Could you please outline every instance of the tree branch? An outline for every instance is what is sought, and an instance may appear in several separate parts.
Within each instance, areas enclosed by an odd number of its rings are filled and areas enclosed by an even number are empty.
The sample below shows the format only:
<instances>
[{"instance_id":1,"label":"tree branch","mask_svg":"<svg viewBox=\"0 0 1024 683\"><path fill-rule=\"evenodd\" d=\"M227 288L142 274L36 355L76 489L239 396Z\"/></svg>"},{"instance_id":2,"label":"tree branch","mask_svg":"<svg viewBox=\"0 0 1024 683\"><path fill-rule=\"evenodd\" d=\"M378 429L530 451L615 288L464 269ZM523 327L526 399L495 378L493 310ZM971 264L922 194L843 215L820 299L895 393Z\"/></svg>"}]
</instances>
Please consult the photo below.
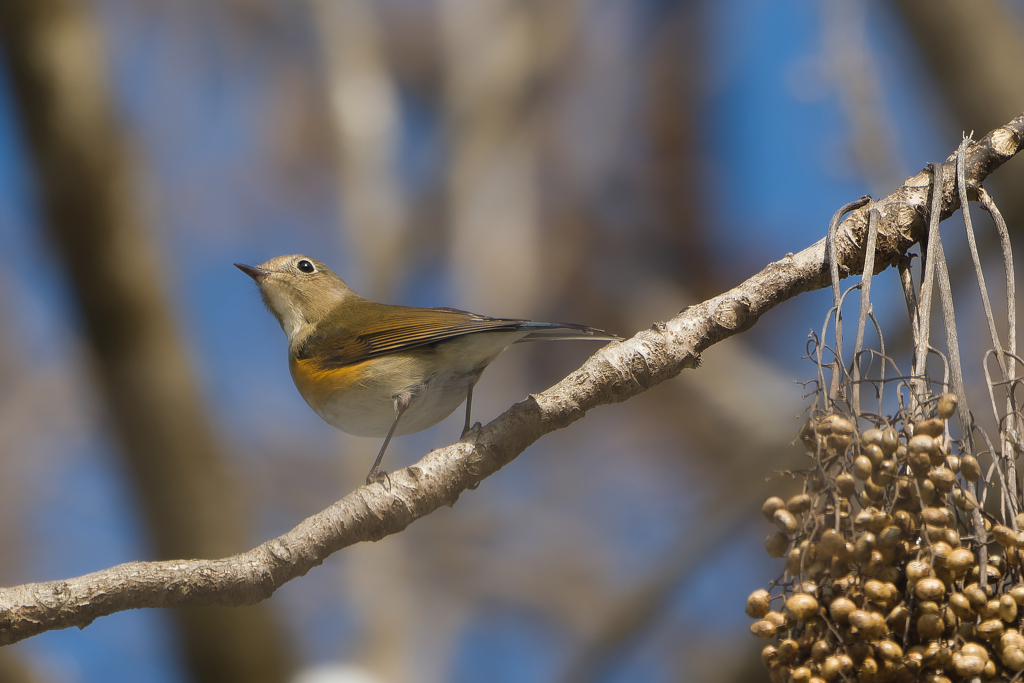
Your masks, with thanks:
<instances>
[{"instance_id":1,"label":"tree branch","mask_svg":"<svg viewBox=\"0 0 1024 683\"><path fill-rule=\"evenodd\" d=\"M543 435L570 425L596 406L624 401L699 364L699 353L713 344L750 328L764 313L799 294L829 285L824 239L809 248L771 264L736 288L685 310L667 323L659 323L623 342L607 345L556 386L522 400L489 424L469 434L464 441L430 452L417 464L392 474L390 490L378 485L362 487L282 535L247 552L223 559L129 563L73 579L0 589L0 645L12 643L48 630L87 625L98 617L133 608L246 605L264 600L283 584L309 571L337 550L359 542L383 539L444 505L453 506L461 493L505 466ZM886 198L851 213L842 223L835 241L842 275L858 273L865 259L861 248L870 207L882 213L876 261L878 271L888 267L923 235L931 183L929 170L923 170ZM1024 113L968 148L967 179L973 189L1024 146ZM942 212L944 219L960 206L954 188L954 165L950 156L943 167Z\"/></svg>"}]
</instances>

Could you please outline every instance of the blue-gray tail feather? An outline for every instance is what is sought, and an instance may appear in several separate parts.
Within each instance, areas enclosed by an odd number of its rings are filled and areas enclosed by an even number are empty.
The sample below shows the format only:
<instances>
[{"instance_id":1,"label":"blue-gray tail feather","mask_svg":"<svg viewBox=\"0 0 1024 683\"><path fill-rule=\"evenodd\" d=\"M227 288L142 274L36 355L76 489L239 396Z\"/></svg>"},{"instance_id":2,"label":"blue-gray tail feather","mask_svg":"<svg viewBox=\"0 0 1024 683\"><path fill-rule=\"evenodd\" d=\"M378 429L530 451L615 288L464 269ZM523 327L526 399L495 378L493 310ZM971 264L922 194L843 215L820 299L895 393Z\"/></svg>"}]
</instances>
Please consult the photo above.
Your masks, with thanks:
<instances>
[{"instance_id":1,"label":"blue-gray tail feather","mask_svg":"<svg viewBox=\"0 0 1024 683\"><path fill-rule=\"evenodd\" d=\"M610 341L621 340L619 336L588 326L564 323L531 322L517 324L517 329L529 332L528 336L521 339L516 343L533 341L583 339Z\"/></svg>"}]
</instances>

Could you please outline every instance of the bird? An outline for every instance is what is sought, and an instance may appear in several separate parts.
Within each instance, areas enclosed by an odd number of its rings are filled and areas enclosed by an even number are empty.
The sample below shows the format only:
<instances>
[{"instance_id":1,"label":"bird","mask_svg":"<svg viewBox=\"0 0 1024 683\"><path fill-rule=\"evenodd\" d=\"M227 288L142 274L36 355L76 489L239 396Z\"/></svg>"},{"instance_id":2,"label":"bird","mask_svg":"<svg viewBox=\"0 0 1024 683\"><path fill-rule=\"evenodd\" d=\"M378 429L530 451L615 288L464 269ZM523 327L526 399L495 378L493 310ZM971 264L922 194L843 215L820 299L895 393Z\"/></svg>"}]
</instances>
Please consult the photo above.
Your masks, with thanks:
<instances>
[{"instance_id":1,"label":"bird","mask_svg":"<svg viewBox=\"0 0 1024 683\"><path fill-rule=\"evenodd\" d=\"M584 325L489 317L451 308L424 308L376 303L359 295L321 261L302 255L282 255L258 265L233 264L256 282L265 307L277 319L287 338L290 374L299 393L312 410L327 423L351 435L384 438L384 442L366 478L367 485L389 479L379 467L392 437L416 433L439 423L466 401L466 415L462 438L470 431L473 390L485 368L512 344L525 341L582 339L616 341L621 337Z\"/></svg>"}]
</instances>

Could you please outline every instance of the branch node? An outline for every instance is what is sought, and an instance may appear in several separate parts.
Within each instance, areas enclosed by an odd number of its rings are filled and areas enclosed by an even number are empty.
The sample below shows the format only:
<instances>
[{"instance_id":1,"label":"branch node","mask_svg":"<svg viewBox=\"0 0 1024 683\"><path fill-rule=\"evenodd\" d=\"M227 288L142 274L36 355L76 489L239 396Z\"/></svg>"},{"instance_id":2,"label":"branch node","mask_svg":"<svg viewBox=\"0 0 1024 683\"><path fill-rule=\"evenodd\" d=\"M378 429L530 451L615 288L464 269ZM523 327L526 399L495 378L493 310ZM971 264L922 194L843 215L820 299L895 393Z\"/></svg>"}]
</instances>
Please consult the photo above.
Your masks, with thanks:
<instances>
[{"instance_id":1,"label":"branch node","mask_svg":"<svg viewBox=\"0 0 1024 683\"><path fill-rule=\"evenodd\" d=\"M727 298L722 300L715 309L714 316L714 322L720 327L726 330L735 331L743 328L747 322L750 316L750 301L745 297Z\"/></svg>"},{"instance_id":2,"label":"branch node","mask_svg":"<svg viewBox=\"0 0 1024 683\"><path fill-rule=\"evenodd\" d=\"M33 597L36 603L48 613L52 614L57 612L70 599L70 588L66 582L62 581L42 584L33 592Z\"/></svg>"},{"instance_id":3,"label":"branch node","mask_svg":"<svg viewBox=\"0 0 1024 683\"><path fill-rule=\"evenodd\" d=\"M272 556L283 563L291 563L294 558L292 551L284 540L280 537L274 539L267 543L267 549Z\"/></svg>"}]
</instances>

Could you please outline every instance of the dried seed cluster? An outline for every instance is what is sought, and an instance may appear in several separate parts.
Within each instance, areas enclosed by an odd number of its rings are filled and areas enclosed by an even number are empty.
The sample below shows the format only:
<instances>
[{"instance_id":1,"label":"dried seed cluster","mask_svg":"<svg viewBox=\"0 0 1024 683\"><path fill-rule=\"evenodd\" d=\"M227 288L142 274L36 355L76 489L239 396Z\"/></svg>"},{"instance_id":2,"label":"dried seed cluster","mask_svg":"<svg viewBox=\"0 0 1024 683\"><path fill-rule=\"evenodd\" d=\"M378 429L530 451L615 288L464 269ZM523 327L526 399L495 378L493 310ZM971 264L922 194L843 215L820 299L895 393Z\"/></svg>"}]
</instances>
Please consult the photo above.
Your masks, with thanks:
<instances>
[{"instance_id":1,"label":"dried seed cluster","mask_svg":"<svg viewBox=\"0 0 1024 683\"><path fill-rule=\"evenodd\" d=\"M823 681L926 681L931 682L1013 680L1024 668L1024 640L1019 619L1024 613L1024 590L1019 549L1024 548L1024 513L1006 525L996 524L979 509L975 484L983 474L974 455L955 453L945 425L956 408L956 396L947 393L926 403L935 410L927 419L896 421L857 433L857 420L834 412L807 420L799 436L817 464L805 474L803 492L786 500L772 496L762 506L763 517L777 529L766 538L765 549L771 557L785 559L785 571L769 590L756 590L747 600L746 613L755 620L750 630L755 636L773 641L762 650L762 660L774 683L819 683Z\"/></svg>"}]
</instances>

